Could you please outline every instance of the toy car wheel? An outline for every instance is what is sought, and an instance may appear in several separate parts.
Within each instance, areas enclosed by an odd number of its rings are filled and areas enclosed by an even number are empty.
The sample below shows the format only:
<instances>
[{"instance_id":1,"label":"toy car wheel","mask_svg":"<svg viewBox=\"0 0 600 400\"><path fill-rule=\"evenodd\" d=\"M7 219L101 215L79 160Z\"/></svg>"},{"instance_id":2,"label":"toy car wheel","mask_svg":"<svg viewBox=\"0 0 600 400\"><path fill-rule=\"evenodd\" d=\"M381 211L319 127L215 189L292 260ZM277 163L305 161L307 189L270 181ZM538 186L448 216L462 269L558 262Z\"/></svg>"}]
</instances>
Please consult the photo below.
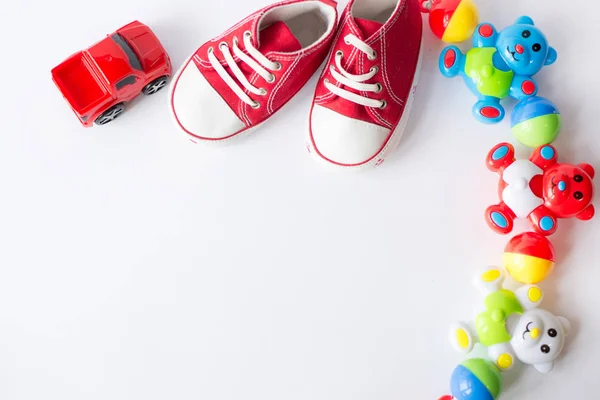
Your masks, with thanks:
<instances>
[{"instance_id":1,"label":"toy car wheel","mask_svg":"<svg viewBox=\"0 0 600 400\"><path fill-rule=\"evenodd\" d=\"M162 89L166 86L167 82L167 78L168 77L165 76L158 78L151 82L143 88L142 92L146 95L150 95L154 94Z\"/></svg>"},{"instance_id":2,"label":"toy car wheel","mask_svg":"<svg viewBox=\"0 0 600 400\"><path fill-rule=\"evenodd\" d=\"M120 116L125 110L123 103L120 103L113 106L100 115L94 122L98 125L104 125L112 121Z\"/></svg>"}]
</instances>

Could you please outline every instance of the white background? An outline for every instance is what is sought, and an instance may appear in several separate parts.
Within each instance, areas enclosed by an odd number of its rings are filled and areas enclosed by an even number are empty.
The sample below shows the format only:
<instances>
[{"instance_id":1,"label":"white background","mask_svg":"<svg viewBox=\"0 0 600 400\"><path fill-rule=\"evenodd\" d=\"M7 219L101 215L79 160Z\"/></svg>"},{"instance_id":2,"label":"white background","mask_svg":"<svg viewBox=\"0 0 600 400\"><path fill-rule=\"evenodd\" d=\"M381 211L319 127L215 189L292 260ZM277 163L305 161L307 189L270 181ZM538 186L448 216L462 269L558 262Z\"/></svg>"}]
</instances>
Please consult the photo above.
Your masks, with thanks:
<instances>
[{"instance_id":1,"label":"white background","mask_svg":"<svg viewBox=\"0 0 600 400\"><path fill-rule=\"evenodd\" d=\"M478 124L469 114L475 99L459 79L445 80L436 69L441 45L426 28L424 67L411 121L400 148L382 167L363 174L349 174L323 169L311 159L303 144L315 79L259 132L232 146L221 148L195 146L177 131L168 114L167 92L138 101L116 122L105 127L82 128L50 80L50 69L69 56L136 18L152 27L168 51L176 68L202 43L269 2L262 0L185 1L181 0L25 1L9 0L2 5L0 29L2 96L0 102L0 400L153 400L176 399L231 400L433 400L448 392L449 375L462 358L447 343L447 326L458 319L472 319L482 300L470 282L482 266L500 262L507 238L492 233L483 220L483 210L496 200L497 176L485 169L484 156L495 143L512 139L508 121L493 127ZM524 13L532 16L558 51L559 61L536 76L543 95L552 99L562 111L565 126L557 144L562 161L593 163L600 172L600 144L597 125L600 86L596 48L600 32L597 3L586 0L478 0L482 18L502 28ZM575 331L551 376L543 376L531 368L508 376L504 399L598 399L600 217L590 222L563 220L553 239L559 258L556 272L544 284L547 309L570 318Z\"/></svg>"}]
</instances>

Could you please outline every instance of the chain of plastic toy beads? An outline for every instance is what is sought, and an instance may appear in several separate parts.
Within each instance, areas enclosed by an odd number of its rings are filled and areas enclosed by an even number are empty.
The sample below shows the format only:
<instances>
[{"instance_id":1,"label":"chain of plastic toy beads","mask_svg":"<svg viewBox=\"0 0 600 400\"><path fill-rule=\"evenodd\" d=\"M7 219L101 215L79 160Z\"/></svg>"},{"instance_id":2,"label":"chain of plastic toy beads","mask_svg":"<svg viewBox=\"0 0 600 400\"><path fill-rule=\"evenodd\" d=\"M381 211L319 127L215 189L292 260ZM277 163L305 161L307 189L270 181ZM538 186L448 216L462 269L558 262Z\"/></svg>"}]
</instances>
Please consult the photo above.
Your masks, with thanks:
<instances>
[{"instance_id":1,"label":"chain of plastic toy beads","mask_svg":"<svg viewBox=\"0 0 600 400\"><path fill-rule=\"evenodd\" d=\"M502 391L502 373L510 369L518 362L531 365L543 373L549 373L562 350L571 327L568 320L538 307L543 299L543 292L537 284L545 279L553 270L555 261L554 249L547 237L555 232L560 218L592 219L595 211L592 204L594 167L584 163L578 165L559 163L557 150L551 145L561 130L561 117L556 105L537 95L539 87L532 76L557 60L557 52L549 45L546 37L529 16L519 17L513 24L498 32L491 23L479 23L478 9L472 0L426 0L421 2L421 11L429 14L429 24L433 33L445 43L457 43L472 38L473 47L464 55L456 45L445 46L439 58L439 67L442 74L449 78L460 75L468 87L478 98L471 112L478 121L489 124L498 123L504 119L505 111L500 101L510 96L518 101L512 111L510 125L514 136L521 144L534 149L529 159L516 159L513 145L501 142L489 151L486 161L488 169L499 174L499 204L490 206L484 213L491 229L500 234L511 233L515 218L529 219L532 230L511 238L504 251L503 268L489 267L476 278L477 286L484 298L484 310L474 320L474 329L462 322L451 326L449 337L454 349L469 354L477 342L488 348L488 358L468 358L455 369L450 380L450 395L443 396L439 400L496 400ZM502 286L507 273L521 285L515 290L508 290Z\"/></svg>"}]
</instances>

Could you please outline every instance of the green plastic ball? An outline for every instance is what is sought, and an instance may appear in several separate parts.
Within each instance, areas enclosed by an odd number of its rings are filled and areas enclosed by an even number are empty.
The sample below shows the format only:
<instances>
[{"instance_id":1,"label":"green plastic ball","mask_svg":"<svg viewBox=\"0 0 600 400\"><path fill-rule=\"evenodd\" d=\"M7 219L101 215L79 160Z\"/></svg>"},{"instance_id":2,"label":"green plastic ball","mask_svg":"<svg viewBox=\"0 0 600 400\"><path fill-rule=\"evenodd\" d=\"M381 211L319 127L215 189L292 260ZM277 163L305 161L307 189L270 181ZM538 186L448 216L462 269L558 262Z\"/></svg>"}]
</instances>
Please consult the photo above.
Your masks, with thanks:
<instances>
[{"instance_id":1,"label":"green plastic ball","mask_svg":"<svg viewBox=\"0 0 600 400\"><path fill-rule=\"evenodd\" d=\"M534 96L520 101L513 110L511 118L511 129L516 139L523 145L534 148L552 143L559 135L562 123L560 112L554 104L545 98Z\"/></svg>"}]
</instances>

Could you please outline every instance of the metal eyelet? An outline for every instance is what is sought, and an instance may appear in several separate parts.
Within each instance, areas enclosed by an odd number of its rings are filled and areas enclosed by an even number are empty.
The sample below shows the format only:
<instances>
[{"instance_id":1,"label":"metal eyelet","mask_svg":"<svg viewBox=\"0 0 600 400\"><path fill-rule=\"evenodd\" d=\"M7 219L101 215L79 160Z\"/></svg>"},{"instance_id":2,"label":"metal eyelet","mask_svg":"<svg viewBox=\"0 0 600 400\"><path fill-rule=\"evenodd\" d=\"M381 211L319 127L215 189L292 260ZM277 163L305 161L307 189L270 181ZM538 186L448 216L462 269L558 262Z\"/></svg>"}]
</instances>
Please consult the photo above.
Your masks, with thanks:
<instances>
[{"instance_id":1,"label":"metal eyelet","mask_svg":"<svg viewBox=\"0 0 600 400\"><path fill-rule=\"evenodd\" d=\"M376 50L375 52L374 50L372 54L368 55L368 59L372 61L377 59L378 54L377 54Z\"/></svg>"},{"instance_id":2,"label":"metal eyelet","mask_svg":"<svg viewBox=\"0 0 600 400\"><path fill-rule=\"evenodd\" d=\"M267 89L264 88L260 88L259 91L260 91L260 95L263 96L267 95L268 92Z\"/></svg>"},{"instance_id":3,"label":"metal eyelet","mask_svg":"<svg viewBox=\"0 0 600 400\"><path fill-rule=\"evenodd\" d=\"M259 103L261 102L255 101L254 102L251 106L253 109L257 109L260 108L261 104Z\"/></svg>"},{"instance_id":4,"label":"metal eyelet","mask_svg":"<svg viewBox=\"0 0 600 400\"><path fill-rule=\"evenodd\" d=\"M276 76L274 74L270 74L269 78L266 81L269 83L274 83L276 79Z\"/></svg>"},{"instance_id":5,"label":"metal eyelet","mask_svg":"<svg viewBox=\"0 0 600 400\"><path fill-rule=\"evenodd\" d=\"M221 51L223 51L223 47L229 48L228 44L226 42L222 42L218 44L220 45L218 46Z\"/></svg>"},{"instance_id":6,"label":"metal eyelet","mask_svg":"<svg viewBox=\"0 0 600 400\"><path fill-rule=\"evenodd\" d=\"M379 109L384 109L386 108L388 103L387 102L386 100L382 100Z\"/></svg>"},{"instance_id":7,"label":"metal eyelet","mask_svg":"<svg viewBox=\"0 0 600 400\"><path fill-rule=\"evenodd\" d=\"M380 93L383 89L383 87L381 83L376 83L376 85L377 89L376 89L375 93Z\"/></svg>"},{"instance_id":8,"label":"metal eyelet","mask_svg":"<svg viewBox=\"0 0 600 400\"><path fill-rule=\"evenodd\" d=\"M344 41L347 45L350 45L350 41L349 40L345 38Z\"/></svg>"},{"instance_id":9,"label":"metal eyelet","mask_svg":"<svg viewBox=\"0 0 600 400\"><path fill-rule=\"evenodd\" d=\"M371 73L377 74L379 71L379 67L377 66L373 66L370 70Z\"/></svg>"},{"instance_id":10,"label":"metal eyelet","mask_svg":"<svg viewBox=\"0 0 600 400\"><path fill-rule=\"evenodd\" d=\"M232 42L234 45L238 45L239 41L237 37L233 37Z\"/></svg>"},{"instance_id":11,"label":"metal eyelet","mask_svg":"<svg viewBox=\"0 0 600 400\"><path fill-rule=\"evenodd\" d=\"M283 66L282 65L280 62L275 62L276 66L275 66L274 70L277 71L281 70Z\"/></svg>"},{"instance_id":12,"label":"metal eyelet","mask_svg":"<svg viewBox=\"0 0 600 400\"><path fill-rule=\"evenodd\" d=\"M244 34L245 37L252 37L252 33L249 31L245 31Z\"/></svg>"},{"instance_id":13,"label":"metal eyelet","mask_svg":"<svg viewBox=\"0 0 600 400\"><path fill-rule=\"evenodd\" d=\"M426 10L430 10L432 7L432 0L424 0L426 1L422 1L422 7L426 9Z\"/></svg>"},{"instance_id":14,"label":"metal eyelet","mask_svg":"<svg viewBox=\"0 0 600 400\"><path fill-rule=\"evenodd\" d=\"M210 47L207 51L208 54L210 54L214 53L214 48L212 47Z\"/></svg>"},{"instance_id":15,"label":"metal eyelet","mask_svg":"<svg viewBox=\"0 0 600 400\"><path fill-rule=\"evenodd\" d=\"M343 57L343 55L344 55L342 50L338 50L336 53L336 57Z\"/></svg>"}]
</instances>

